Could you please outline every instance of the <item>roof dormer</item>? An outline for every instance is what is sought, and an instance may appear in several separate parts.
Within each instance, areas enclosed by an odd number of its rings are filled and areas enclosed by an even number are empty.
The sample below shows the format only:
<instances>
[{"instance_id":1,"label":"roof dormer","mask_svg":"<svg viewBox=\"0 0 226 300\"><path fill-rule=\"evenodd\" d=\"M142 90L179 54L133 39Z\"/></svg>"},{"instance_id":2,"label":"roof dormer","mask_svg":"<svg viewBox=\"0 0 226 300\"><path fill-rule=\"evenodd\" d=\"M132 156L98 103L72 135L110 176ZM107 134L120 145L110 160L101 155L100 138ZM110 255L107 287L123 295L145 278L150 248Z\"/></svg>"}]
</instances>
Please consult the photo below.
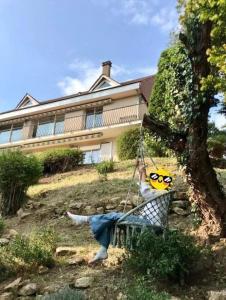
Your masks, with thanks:
<instances>
[{"instance_id":1,"label":"roof dormer","mask_svg":"<svg viewBox=\"0 0 226 300\"><path fill-rule=\"evenodd\" d=\"M111 68L112 64L111 61L106 61L102 63L102 73L100 76L94 83L89 90L89 92L90 92L103 89L114 87L120 85L119 83L111 78Z\"/></svg>"},{"instance_id":2,"label":"roof dormer","mask_svg":"<svg viewBox=\"0 0 226 300\"><path fill-rule=\"evenodd\" d=\"M26 94L18 104L16 107L16 109L18 109L34 106L39 104L39 102L34 98L30 95L28 94Z\"/></svg>"}]
</instances>

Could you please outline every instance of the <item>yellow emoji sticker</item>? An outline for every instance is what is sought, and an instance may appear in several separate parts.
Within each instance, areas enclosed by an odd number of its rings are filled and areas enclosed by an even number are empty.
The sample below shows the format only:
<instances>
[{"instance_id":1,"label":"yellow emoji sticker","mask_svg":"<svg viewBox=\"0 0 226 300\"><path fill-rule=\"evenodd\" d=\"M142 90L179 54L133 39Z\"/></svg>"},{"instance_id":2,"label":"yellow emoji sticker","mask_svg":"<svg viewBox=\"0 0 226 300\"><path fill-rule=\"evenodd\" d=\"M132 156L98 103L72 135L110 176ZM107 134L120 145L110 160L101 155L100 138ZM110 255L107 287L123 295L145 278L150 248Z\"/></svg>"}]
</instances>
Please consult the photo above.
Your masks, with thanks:
<instances>
[{"instance_id":1,"label":"yellow emoji sticker","mask_svg":"<svg viewBox=\"0 0 226 300\"><path fill-rule=\"evenodd\" d=\"M147 171L148 179L149 182L152 187L159 190L164 190L170 188L172 183L173 178L169 171L163 169L153 170L148 169Z\"/></svg>"}]
</instances>

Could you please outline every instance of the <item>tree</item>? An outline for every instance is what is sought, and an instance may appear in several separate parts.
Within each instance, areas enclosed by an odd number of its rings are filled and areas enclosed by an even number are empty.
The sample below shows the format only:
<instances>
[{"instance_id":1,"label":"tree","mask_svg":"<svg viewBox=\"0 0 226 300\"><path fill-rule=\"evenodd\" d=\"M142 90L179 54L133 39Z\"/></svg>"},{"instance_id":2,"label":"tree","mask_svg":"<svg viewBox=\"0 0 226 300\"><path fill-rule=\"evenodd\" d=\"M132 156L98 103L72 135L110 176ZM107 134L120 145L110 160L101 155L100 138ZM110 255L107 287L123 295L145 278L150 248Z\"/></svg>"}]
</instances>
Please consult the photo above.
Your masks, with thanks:
<instances>
[{"instance_id":1,"label":"tree","mask_svg":"<svg viewBox=\"0 0 226 300\"><path fill-rule=\"evenodd\" d=\"M158 65L158 71L149 104L149 115L144 116L144 126L157 136L161 138L169 148L175 151L179 161L183 165L190 188L190 197L198 206L202 215L203 221L202 225L203 233L208 236L226 236L226 199L221 186L218 181L216 174L211 164L207 148L208 124L208 115L210 107L218 103L214 96L221 92L226 93L225 79L226 75L225 61L226 39L226 33L224 29L226 25L226 0L179 0L181 11L181 30L178 41L171 47L162 53Z\"/></svg>"}]
</instances>

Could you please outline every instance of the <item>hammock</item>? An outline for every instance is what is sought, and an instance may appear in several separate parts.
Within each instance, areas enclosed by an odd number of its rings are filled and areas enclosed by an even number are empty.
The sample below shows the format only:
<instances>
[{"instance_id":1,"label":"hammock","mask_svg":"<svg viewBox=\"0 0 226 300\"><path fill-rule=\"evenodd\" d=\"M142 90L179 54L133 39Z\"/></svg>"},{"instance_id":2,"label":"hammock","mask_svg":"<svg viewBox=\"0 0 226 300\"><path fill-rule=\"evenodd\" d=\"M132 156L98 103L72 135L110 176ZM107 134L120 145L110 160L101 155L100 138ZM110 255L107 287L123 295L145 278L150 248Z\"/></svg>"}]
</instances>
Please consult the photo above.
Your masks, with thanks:
<instances>
[{"instance_id":1,"label":"hammock","mask_svg":"<svg viewBox=\"0 0 226 300\"><path fill-rule=\"evenodd\" d=\"M134 208L123 215L116 223L112 230L111 237L111 243L113 247L118 247L120 248L125 247L132 250L134 237L142 233L147 229L152 231L157 234L165 234L166 230L168 226L168 219L169 205L173 197L174 191L172 190L164 190L156 192L152 198L138 205ZM144 146L143 131L141 126L140 133L140 138L137 156L137 162L141 161L145 166L144 155ZM125 203L123 212L125 212L128 201L130 197L132 185L133 184L136 171L138 164L136 164L128 191ZM151 223L157 224L161 219L161 226L154 225ZM157 170L157 168L152 158L150 157L151 161ZM136 218L131 218L131 216L136 216ZM139 196L139 189L138 194Z\"/></svg>"}]
</instances>

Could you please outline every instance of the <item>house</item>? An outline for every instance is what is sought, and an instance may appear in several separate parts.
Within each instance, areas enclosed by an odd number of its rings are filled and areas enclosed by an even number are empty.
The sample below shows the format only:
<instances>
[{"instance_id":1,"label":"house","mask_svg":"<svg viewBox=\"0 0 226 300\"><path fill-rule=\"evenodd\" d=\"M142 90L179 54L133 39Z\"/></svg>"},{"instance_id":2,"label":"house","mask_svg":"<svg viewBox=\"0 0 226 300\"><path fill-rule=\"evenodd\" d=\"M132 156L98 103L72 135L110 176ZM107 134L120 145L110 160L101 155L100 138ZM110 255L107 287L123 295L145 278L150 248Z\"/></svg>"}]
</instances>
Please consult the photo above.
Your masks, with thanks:
<instances>
[{"instance_id":1,"label":"house","mask_svg":"<svg viewBox=\"0 0 226 300\"><path fill-rule=\"evenodd\" d=\"M116 138L124 131L130 128L141 124L144 113L147 112L147 102L153 83L153 76L149 76L120 83L111 78L111 61L102 62L102 73L99 78L95 81L88 91L50 100L40 102L27 93L14 109L0 114L0 150L9 149L19 149L24 152L39 152L51 148L68 147L81 149L85 154L84 163L96 162L108 159L112 159L117 160L116 143Z\"/></svg>"}]
</instances>

